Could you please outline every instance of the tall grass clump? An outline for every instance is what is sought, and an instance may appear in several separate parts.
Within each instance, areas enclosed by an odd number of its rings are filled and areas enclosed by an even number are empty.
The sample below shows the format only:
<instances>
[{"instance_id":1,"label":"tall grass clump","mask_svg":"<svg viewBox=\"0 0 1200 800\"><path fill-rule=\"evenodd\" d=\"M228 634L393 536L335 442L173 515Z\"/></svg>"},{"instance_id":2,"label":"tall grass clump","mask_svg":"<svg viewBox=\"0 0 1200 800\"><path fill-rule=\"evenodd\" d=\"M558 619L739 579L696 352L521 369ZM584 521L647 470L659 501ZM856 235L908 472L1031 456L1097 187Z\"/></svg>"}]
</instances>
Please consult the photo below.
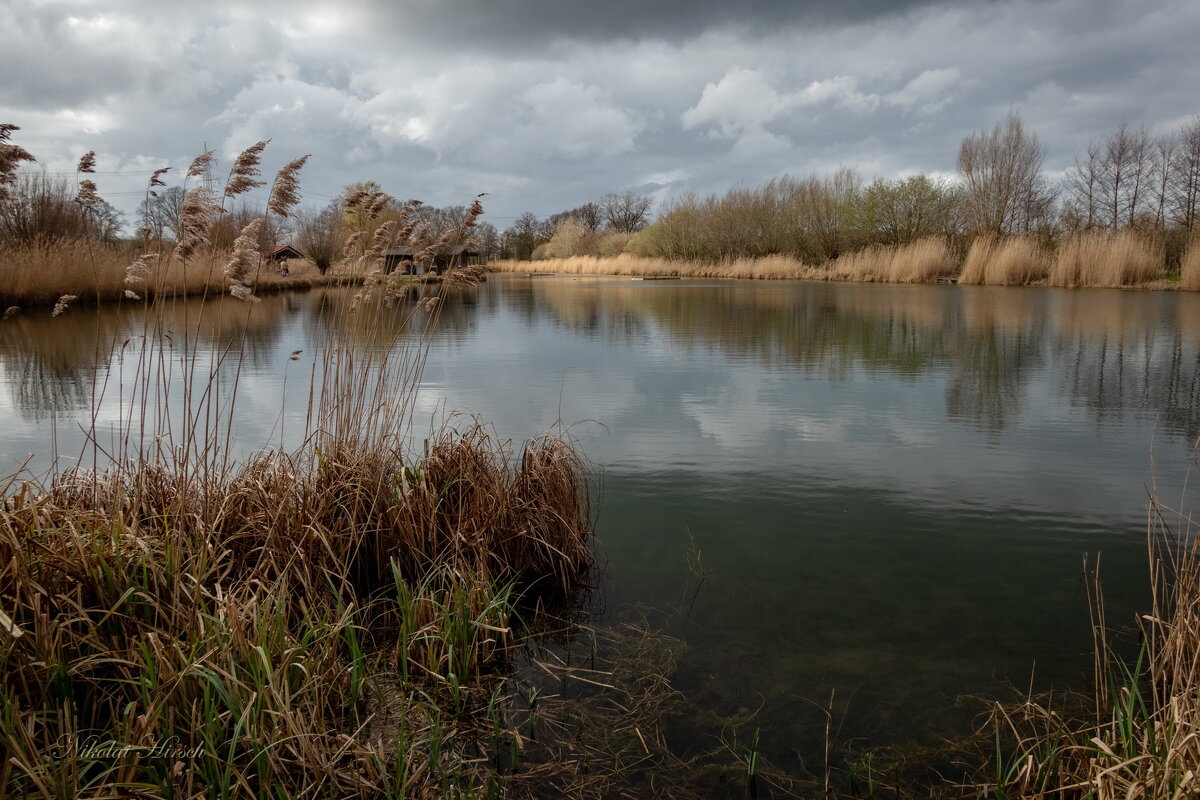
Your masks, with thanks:
<instances>
[{"instance_id":1,"label":"tall grass clump","mask_svg":"<svg viewBox=\"0 0 1200 800\"><path fill-rule=\"evenodd\" d=\"M1179 288L1188 291L1200 291L1200 237L1193 237L1188 246L1181 260L1180 269L1180 279Z\"/></svg>"},{"instance_id":2,"label":"tall grass clump","mask_svg":"<svg viewBox=\"0 0 1200 800\"><path fill-rule=\"evenodd\" d=\"M1161 243L1135 230L1128 229L1114 232L1095 230L1075 234L1060 245L1059 252L1048 278L1049 285L1065 287L1110 287L1135 286L1160 278L1164 261L1163 247Z\"/></svg>"},{"instance_id":3,"label":"tall grass clump","mask_svg":"<svg viewBox=\"0 0 1200 800\"><path fill-rule=\"evenodd\" d=\"M1048 259L1036 237L1026 236L982 236L973 240L958 281L963 284L1017 286L1045 280L1050 269Z\"/></svg>"},{"instance_id":4,"label":"tall grass clump","mask_svg":"<svg viewBox=\"0 0 1200 800\"><path fill-rule=\"evenodd\" d=\"M1142 645L1134 659L1119 659L1108 646L1100 600L1096 599L1096 683L1094 695L1081 704L1068 702L1065 697L1031 698L1019 706L997 706L993 719L993 747L986 793L990 796L1021 799L1066 798L1113 800L1120 798L1191 798L1200 796L1200 583L1200 555L1196 524L1190 513L1170 508L1156 499L1151 501L1147 531L1152 605L1137 621Z\"/></svg>"},{"instance_id":5,"label":"tall grass clump","mask_svg":"<svg viewBox=\"0 0 1200 800\"><path fill-rule=\"evenodd\" d=\"M858 251L844 254L831 263L829 271L835 279L871 282L911 283L927 283L953 273L954 263L944 237L928 237L906 245L895 247L872 245Z\"/></svg>"},{"instance_id":6,"label":"tall grass clump","mask_svg":"<svg viewBox=\"0 0 1200 800\"><path fill-rule=\"evenodd\" d=\"M143 330L106 353L99 346L85 447L69 468L54 467L44 479L16 475L0 483L0 667L0 795L10 797L494 797L500 786L482 744L497 720L487 711L537 610L575 595L592 564L586 467L570 442L549 434L515 448L472 420L422 440L410 436L414 398L441 305L434 296L419 303L378 279L332 311L310 371L308 417L298 446L269 447L244 458L235 451L241 358L248 344L236 336L205 339L207 303L178 312L164 295L144 303ZM256 220L244 227L222 275L249 321L254 310ZM201 190L192 198L185 269L213 269L201 252L221 211L215 194ZM125 273L141 291L161 278L151 257L131 263ZM257 149L235 166L233 189L256 182ZM277 215L294 199L295 184L278 192ZM380 346L360 350L363 335ZM105 396L120 391L115 411Z\"/></svg>"}]
</instances>

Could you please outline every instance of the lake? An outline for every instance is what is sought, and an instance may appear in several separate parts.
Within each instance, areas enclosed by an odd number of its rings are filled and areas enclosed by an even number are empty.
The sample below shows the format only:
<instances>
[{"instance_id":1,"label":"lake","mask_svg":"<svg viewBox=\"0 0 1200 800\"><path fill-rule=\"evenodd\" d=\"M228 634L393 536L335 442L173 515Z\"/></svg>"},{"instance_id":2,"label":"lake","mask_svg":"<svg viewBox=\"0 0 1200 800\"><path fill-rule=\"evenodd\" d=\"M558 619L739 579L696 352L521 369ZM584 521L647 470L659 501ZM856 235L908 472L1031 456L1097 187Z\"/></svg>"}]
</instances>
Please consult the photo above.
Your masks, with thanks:
<instances>
[{"instance_id":1,"label":"lake","mask_svg":"<svg viewBox=\"0 0 1200 800\"><path fill-rule=\"evenodd\" d=\"M493 276L479 288L446 290L412 424L417 439L458 411L478 414L503 437L519 440L557 424L566 426L595 468L599 486L597 544L604 567L595 599L603 622L644 618L684 643L673 682L698 712L675 732L682 750L711 748L727 730L761 729L763 755L787 770L819 762L830 695L838 744L928 743L966 726L979 708L956 701L963 695L1069 686L1086 689L1093 670L1084 557L1101 557L1109 620L1131 647L1133 614L1147 603L1145 540L1148 487L1179 504L1200 427L1200 296L1168 292L690 280L642 282L622 278ZM95 405L100 434L120 415L120 388L136 368L120 345L140 331L141 306L18 315L0 324L0 472L46 470L55 451L66 464L79 452ZM217 342L246 338L239 359L221 368L239 371L234 444L242 454L273 443L295 444L307 412L309 378L331 305L347 301L349 289L266 296L253 308L224 297L205 309L200 338ZM174 327L199 315L198 301L179 301L166 312ZM108 377L104 398L93 392Z\"/></svg>"}]
</instances>

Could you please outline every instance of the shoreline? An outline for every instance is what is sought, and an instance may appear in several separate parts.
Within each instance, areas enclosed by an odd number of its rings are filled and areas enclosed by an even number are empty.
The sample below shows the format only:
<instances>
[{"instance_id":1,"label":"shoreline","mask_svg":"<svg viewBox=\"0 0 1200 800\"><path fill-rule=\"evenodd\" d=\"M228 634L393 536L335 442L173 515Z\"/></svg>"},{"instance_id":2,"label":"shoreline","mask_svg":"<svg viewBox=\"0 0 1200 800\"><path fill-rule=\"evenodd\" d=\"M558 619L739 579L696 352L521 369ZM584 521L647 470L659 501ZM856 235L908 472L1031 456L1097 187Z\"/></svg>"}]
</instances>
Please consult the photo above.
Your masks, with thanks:
<instances>
[{"instance_id":1,"label":"shoreline","mask_svg":"<svg viewBox=\"0 0 1200 800\"><path fill-rule=\"evenodd\" d=\"M623 254L615 257L579 256L528 261L506 259L490 262L488 270L502 273L536 273L540 278L552 275L718 279L741 280L796 280L823 283L880 283L902 285L1012 286L1034 288L1092 289L1099 288L1145 291L1172 291L1187 292L1178 279L1163 277L1135 283L1107 285L1057 285L1044 278L1016 283L963 282L958 271L937 271L919 279L888 280L887 276L876 274L855 274L836 270L836 261L829 265L816 267L787 256L772 256L732 259L720 262L690 261L636 257Z\"/></svg>"}]
</instances>

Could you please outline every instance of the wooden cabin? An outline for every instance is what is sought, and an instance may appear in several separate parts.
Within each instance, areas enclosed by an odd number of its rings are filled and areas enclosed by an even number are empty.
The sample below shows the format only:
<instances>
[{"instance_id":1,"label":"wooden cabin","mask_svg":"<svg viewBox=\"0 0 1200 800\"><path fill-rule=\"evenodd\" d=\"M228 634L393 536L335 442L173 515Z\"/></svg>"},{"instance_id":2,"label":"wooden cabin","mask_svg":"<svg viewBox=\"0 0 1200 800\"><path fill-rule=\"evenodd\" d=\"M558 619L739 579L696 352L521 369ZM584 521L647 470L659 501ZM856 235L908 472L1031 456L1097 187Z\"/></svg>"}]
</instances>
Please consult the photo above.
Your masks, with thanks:
<instances>
[{"instance_id":1,"label":"wooden cabin","mask_svg":"<svg viewBox=\"0 0 1200 800\"><path fill-rule=\"evenodd\" d=\"M390 248L384 252L384 271L389 274L398 270L403 274L422 274L427 271L441 273L451 266L463 266L485 263L479 252L469 249L463 245L458 245L435 257L432 265L415 265L415 257L423 248L404 246Z\"/></svg>"},{"instance_id":2,"label":"wooden cabin","mask_svg":"<svg viewBox=\"0 0 1200 800\"><path fill-rule=\"evenodd\" d=\"M285 262L290 259L299 259L304 257L303 254L294 247L290 245L282 245L269 248L265 254L267 259L279 263Z\"/></svg>"}]
</instances>

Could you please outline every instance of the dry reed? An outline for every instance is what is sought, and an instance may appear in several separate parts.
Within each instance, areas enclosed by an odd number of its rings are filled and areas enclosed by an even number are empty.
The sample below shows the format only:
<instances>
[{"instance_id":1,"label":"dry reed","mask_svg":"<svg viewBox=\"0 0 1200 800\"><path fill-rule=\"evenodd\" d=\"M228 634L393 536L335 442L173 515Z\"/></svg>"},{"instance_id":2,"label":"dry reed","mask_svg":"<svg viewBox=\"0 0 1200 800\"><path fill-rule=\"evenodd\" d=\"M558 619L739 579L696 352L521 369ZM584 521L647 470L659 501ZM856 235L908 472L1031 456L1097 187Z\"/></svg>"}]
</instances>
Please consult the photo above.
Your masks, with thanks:
<instances>
[{"instance_id":1,"label":"dry reed","mask_svg":"<svg viewBox=\"0 0 1200 800\"><path fill-rule=\"evenodd\" d=\"M580 256L532 261L499 261L491 265L495 270L510 272L546 272L582 275L623 275L655 277L836 280L882 281L913 283L929 282L953 272L953 262L944 240L939 237L930 237L906 246L896 248L874 247L844 255L825 267L813 267L791 256L775 255L710 262L653 258L622 254L614 257Z\"/></svg>"},{"instance_id":2,"label":"dry reed","mask_svg":"<svg viewBox=\"0 0 1200 800\"><path fill-rule=\"evenodd\" d=\"M1036 238L1027 236L1009 236L1005 237L978 237L972 243L958 281L964 284L1014 286L1031 284L1045 279L1049 271L1049 262Z\"/></svg>"},{"instance_id":3,"label":"dry reed","mask_svg":"<svg viewBox=\"0 0 1200 800\"><path fill-rule=\"evenodd\" d=\"M1200 236L1192 237L1181 261L1179 289L1189 291L1200 291Z\"/></svg>"},{"instance_id":4,"label":"dry reed","mask_svg":"<svg viewBox=\"0 0 1200 800\"><path fill-rule=\"evenodd\" d=\"M1094 800L1193 798L1200 795L1196 765L1200 763L1200 592L1200 557L1196 526L1189 513L1169 508L1154 499L1150 505L1147 534L1150 563L1151 608L1137 620L1143 646L1135 664L1115 660L1108 647L1102 606L1096 598L1096 688L1081 713L1072 714L1062 698L1032 698L1018 707L997 706L993 717L995 748L988 793L1016 800L1042 800L1050 798L1090 798Z\"/></svg>"},{"instance_id":5,"label":"dry reed","mask_svg":"<svg viewBox=\"0 0 1200 800\"><path fill-rule=\"evenodd\" d=\"M1164 262L1163 243L1133 230L1123 230L1118 232L1088 231L1074 235L1060 246L1057 259L1050 272L1048 280L1050 285L1065 287L1111 287L1134 286L1152 281L1161 276Z\"/></svg>"},{"instance_id":6,"label":"dry reed","mask_svg":"<svg viewBox=\"0 0 1200 800\"><path fill-rule=\"evenodd\" d=\"M928 283L953 274L954 264L945 240L941 237L929 237L905 246L893 247L874 245L859 251L842 255L830 265L831 277L841 280L868 282L912 283Z\"/></svg>"}]
</instances>

